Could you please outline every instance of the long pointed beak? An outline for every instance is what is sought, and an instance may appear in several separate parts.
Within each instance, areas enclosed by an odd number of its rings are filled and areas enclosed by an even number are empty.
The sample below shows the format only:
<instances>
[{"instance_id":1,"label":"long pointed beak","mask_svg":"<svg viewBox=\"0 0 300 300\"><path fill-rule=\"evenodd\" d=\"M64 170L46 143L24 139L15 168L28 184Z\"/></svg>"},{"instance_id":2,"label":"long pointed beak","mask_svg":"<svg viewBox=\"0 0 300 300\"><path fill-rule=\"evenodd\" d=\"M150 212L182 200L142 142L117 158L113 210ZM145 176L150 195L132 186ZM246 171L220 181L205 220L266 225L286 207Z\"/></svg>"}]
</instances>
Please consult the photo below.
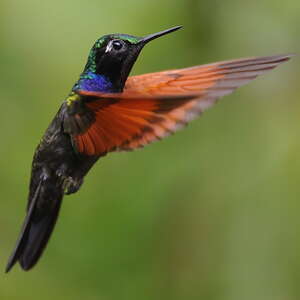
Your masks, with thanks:
<instances>
[{"instance_id":1,"label":"long pointed beak","mask_svg":"<svg viewBox=\"0 0 300 300\"><path fill-rule=\"evenodd\" d=\"M144 45L150 41L151 41L162 36L175 31L183 27L181 26L177 26L152 34L149 35L142 38L141 39L138 43Z\"/></svg>"}]
</instances>

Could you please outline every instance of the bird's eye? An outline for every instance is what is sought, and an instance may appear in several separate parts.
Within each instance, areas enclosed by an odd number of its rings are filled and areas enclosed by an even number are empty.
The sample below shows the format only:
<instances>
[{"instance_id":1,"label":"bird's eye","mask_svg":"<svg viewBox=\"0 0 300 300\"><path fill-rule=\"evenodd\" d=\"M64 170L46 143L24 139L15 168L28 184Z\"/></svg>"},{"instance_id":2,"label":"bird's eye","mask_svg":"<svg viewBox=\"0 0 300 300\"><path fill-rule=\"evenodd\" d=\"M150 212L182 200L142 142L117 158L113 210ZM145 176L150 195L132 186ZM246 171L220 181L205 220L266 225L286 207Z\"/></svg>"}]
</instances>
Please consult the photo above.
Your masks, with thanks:
<instances>
[{"instance_id":1,"label":"bird's eye","mask_svg":"<svg viewBox=\"0 0 300 300\"><path fill-rule=\"evenodd\" d=\"M118 50L122 49L123 45L120 41L116 40L112 42L112 45L114 49L118 51Z\"/></svg>"}]
</instances>

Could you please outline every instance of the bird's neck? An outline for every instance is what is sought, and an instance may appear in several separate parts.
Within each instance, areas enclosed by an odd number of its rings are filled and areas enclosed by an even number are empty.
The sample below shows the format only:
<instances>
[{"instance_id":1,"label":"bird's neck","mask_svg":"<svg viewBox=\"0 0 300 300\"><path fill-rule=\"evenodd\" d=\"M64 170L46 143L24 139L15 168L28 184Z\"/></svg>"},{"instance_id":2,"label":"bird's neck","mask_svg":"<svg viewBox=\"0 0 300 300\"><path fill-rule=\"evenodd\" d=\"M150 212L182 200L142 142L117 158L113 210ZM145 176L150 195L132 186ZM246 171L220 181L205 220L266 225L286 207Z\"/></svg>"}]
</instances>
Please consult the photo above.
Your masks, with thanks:
<instances>
[{"instance_id":1,"label":"bird's neck","mask_svg":"<svg viewBox=\"0 0 300 300\"><path fill-rule=\"evenodd\" d=\"M106 92L115 92L114 86L113 85L109 78L104 75L97 74L94 72L90 71L86 71L81 74L79 79L75 85L73 86L72 91L85 90L85 91Z\"/></svg>"}]
</instances>

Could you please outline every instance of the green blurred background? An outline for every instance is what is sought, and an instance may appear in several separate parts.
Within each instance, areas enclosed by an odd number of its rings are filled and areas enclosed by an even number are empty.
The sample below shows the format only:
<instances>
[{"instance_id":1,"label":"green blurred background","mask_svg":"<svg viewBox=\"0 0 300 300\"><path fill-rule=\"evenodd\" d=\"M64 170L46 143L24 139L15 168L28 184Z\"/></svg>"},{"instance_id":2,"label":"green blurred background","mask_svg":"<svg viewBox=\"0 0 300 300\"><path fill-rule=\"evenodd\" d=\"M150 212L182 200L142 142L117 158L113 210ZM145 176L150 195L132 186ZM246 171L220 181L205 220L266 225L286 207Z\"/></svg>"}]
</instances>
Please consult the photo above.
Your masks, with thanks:
<instances>
[{"instance_id":1,"label":"green blurred background","mask_svg":"<svg viewBox=\"0 0 300 300\"><path fill-rule=\"evenodd\" d=\"M17 265L9 275L0 274L0 299L145 300L151 299L260 300L300 300L300 200L300 151L299 56L289 62L226 98L183 131L163 141L136 152L112 154L101 160L88 176L80 193L65 198L59 221L52 239L40 263L30 273L22 272ZM300 51L299 0L275 0L250 1L230 0L141 1L137 0L110 1L90 0L41 1L0 0L1 37L0 58L1 128L0 167L1 185L0 222L1 244L0 259L3 272L24 217L31 161L35 147L59 106L83 68L90 47L100 35L117 32L144 35L176 25L184 25L184 29L148 44L133 69L134 74L172 68L176 68L234 58Z\"/></svg>"}]
</instances>

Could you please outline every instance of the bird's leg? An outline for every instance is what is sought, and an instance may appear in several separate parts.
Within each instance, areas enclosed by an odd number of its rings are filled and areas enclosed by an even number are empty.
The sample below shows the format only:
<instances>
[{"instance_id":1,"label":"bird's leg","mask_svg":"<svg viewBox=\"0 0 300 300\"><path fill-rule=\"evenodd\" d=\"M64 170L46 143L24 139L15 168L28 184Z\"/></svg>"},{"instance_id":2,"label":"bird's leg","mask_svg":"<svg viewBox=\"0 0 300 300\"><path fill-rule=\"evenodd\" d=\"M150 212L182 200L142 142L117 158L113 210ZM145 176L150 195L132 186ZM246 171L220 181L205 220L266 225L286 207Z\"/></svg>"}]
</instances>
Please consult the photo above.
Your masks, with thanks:
<instances>
[{"instance_id":1,"label":"bird's leg","mask_svg":"<svg viewBox=\"0 0 300 300\"><path fill-rule=\"evenodd\" d=\"M55 172L58 177L62 179L60 180L64 180L67 176L68 178L68 171L67 173L68 168L66 164L62 164L56 171L57 172Z\"/></svg>"},{"instance_id":2,"label":"bird's leg","mask_svg":"<svg viewBox=\"0 0 300 300\"><path fill-rule=\"evenodd\" d=\"M65 178L63 186L66 195L68 195L74 193L78 191L83 182L83 179L81 178L74 178L70 176L66 178Z\"/></svg>"},{"instance_id":3,"label":"bird's leg","mask_svg":"<svg viewBox=\"0 0 300 300\"><path fill-rule=\"evenodd\" d=\"M65 194L68 195L74 193L78 191L83 182L83 179L81 178L77 178L73 176L70 176L69 172L67 171L68 169L67 165L63 164L56 172L56 175L61 179L62 183L62 187L64 191Z\"/></svg>"}]
</instances>

